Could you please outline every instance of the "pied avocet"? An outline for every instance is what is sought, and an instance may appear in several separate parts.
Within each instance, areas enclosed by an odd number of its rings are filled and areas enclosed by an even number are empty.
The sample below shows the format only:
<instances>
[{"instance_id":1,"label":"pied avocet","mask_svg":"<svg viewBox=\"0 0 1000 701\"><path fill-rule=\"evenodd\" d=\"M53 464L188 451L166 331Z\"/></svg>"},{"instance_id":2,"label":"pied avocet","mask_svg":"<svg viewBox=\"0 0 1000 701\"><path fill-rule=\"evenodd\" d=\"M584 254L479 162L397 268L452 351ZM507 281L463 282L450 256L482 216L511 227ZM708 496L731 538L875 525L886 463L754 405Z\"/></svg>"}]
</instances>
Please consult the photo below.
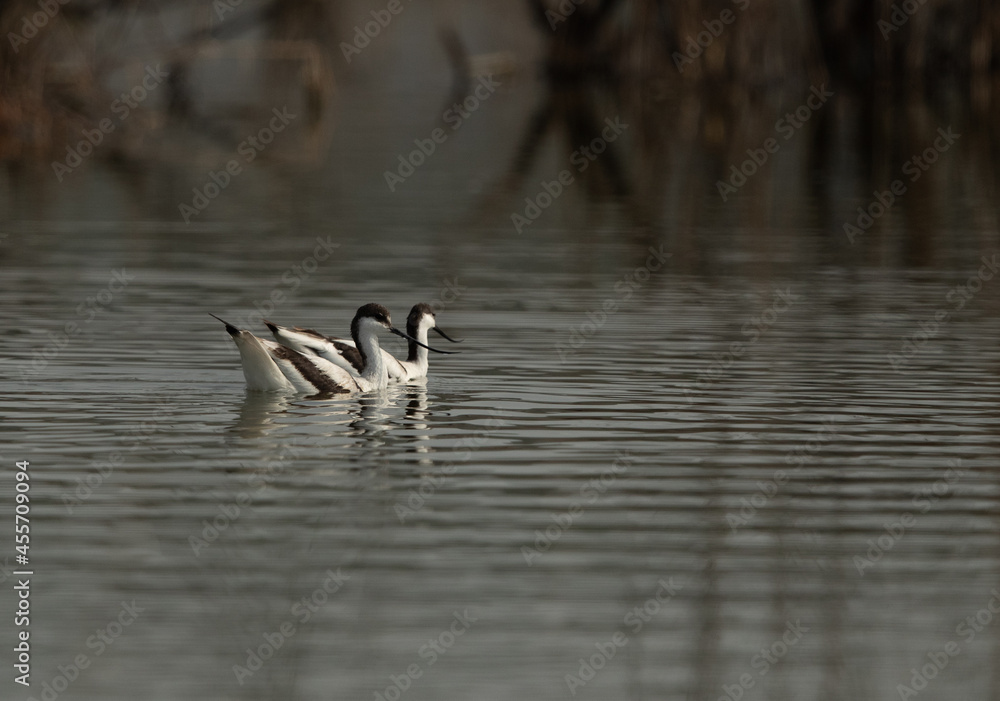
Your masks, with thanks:
<instances>
[{"instance_id":1,"label":"pied avocet","mask_svg":"<svg viewBox=\"0 0 1000 701\"><path fill-rule=\"evenodd\" d=\"M425 378L428 370L428 349L443 354L451 353L431 348L427 345L428 331L432 329L448 341L455 343L461 342L450 337L436 326L436 314L429 304L419 303L411 309L407 322L408 356L406 360L398 360L386 350L381 350L389 382L404 382ZM356 376L364 373L366 363L357 347L356 341L329 337L311 329L285 327L263 320L278 343L307 355L316 355L346 370Z\"/></svg>"},{"instance_id":2,"label":"pied avocet","mask_svg":"<svg viewBox=\"0 0 1000 701\"><path fill-rule=\"evenodd\" d=\"M361 359L361 370L354 373L317 354L304 353L276 342L257 337L248 331L239 329L213 314L212 316L224 323L239 351L248 389L260 391L294 390L301 392L327 394L361 392L385 389L388 383L386 363L378 342L377 331L384 329L421 345L419 341L392 326L388 310L381 305L372 303L359 308L351 324L352 346Z\"/></svg>"}]
</instances>

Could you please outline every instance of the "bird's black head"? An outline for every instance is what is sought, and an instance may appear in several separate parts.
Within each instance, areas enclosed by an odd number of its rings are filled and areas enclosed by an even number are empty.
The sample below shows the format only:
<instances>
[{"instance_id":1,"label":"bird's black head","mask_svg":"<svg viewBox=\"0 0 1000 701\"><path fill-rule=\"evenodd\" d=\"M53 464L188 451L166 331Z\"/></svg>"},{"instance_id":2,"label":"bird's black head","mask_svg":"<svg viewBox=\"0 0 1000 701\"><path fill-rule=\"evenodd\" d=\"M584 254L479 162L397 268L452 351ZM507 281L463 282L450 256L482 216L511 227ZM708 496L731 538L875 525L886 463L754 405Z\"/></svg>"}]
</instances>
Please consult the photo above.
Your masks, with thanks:
<instances>
[{"instance_id":1,"label":"bird's black head","mask_svg":"<svg viewBox=\"0 0 1000 701\"><path fill-rule=\"evenodd\" d=\"M391 328L390 311L382 305L375 303L370 303L360 307L357 311L352 324L352 333L363 321L370 320L386 328Z\"/></svg>"},{"instance_id":2,"label":"bird's black head","mask_svg":"<svg viewBox=\"0 0 1000 701\"><path fill-rule=\"evenodd\" d=\"M417 335L421 321L426 317L429 317L432 327L436 326L436 317L434 309L428 303L419 303L414 305L409 314L407 320L407 333L413 336Z\"/></svg>"}]
</instances>

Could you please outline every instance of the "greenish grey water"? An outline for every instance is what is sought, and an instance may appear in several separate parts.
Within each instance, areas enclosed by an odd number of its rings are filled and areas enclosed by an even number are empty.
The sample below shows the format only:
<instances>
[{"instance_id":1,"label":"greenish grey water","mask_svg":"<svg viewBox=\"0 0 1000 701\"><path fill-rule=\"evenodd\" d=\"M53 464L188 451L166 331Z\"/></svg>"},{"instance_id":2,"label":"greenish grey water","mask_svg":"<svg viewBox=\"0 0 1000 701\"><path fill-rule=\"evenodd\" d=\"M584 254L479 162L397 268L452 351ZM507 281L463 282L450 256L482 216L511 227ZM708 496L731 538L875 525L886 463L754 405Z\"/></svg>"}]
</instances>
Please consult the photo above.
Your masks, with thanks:
<instances>
[{"instance_id":1,"label":"greenish grey water","mask_svg":"<svg viewBox=\"0 0 1000 701\"><path fill-rule=\"evenodd\" d=\"M1000 282L987 280L961 309L947 296L999 250L991 207L976 200L943 204L939 224L917 247L906 223L894 218L853 247L800 192L798 173L780 161L765 205L753 192L724 209L707 177L697 198L655 191L637 196L655 222L637 224L632 201L572 189L520 236L508 218L538 189L528 179L517 193L488 198L507 162L494 163L496 130L534 99L525 86L469 125L399 193L388 193L381 174L407 140L426 132L390 108L374 122L363 109L343 106L329 161L313 167L274 160L250 171L188 227L176 207L224 156L152 172L141 182L126 182L99 167L60 190L46 174L6 179L0 298L5 314L1 514L12 523L14 460L29 459L32 478L32 698L84 654L88 665L58 698L387 698L423 699L572 697L567 678L616 639L626 643L575 694L579 698L722 699L744 680L746 699L888 699L951 640L959 651L928 685L927 698L996 699L1000 624L988 610L1000 573L998 434L1000 427ZM439 300L441 327L464 340L461 355L432 358L428 382L373 396L326 400L246 394L236 350L209 312L244 321L274 289L287 295L267 317L343 334L356 307L372 300L388 305L399 325L414 302ZM113 643L96 639L132 600L141 611ZM29 696L12 682L10 622L2 649L5 698ZM300 276L320 237L338 245L332 258ZM117 269L135 277L105 304L98 297ZM269 639L281 645L253 674L246 649L268 651ZM834 191L835 221L862 203ZM550 179L563 162L556 155L538 164L535 180ZM898 369L890 361L907 338L920 346ZM940 309L949 313L925 343L918 334ZM12 576L4 570L4 621L13 610ZM671 256L646 276L650 246ZM70 321L80 327L63 347L58 333ZM14 556L7 524L0 560ZM435 114L438 100L424 97L420 114ZM986 610L977 632L964 620Z\"/></svg>"},{"instance_id":2,"label":"greenish grey water","mask_svg":"<svg viewBox=\"0 0 1000 701\"><path fill-rule=\"evenodd\" d=\"M556 348L608 295L635 252L609 239L593 251L615 273L554 272L523 288L519 247L494 246L491 267L473 259L453 269L466 290L440 313L441 326L467 339L461 355L434 359L428 382L371 397L319 401L245 394L235 348L206 310L239 314L243 295L275 276L261 240L236 260L212 256L212 243L196 244L153 262L118 258L136 280L38 375L4 393L5 461L32 460L35 678L50 681L81 652L92 660L65 698L120 698L126 688L143 688L147 697L373 698L411 665L419 667L406 698L566 697L565 676L621 630L629 642L578 694L596 698L715 698L745 673L758 683L757 698L889 698L927 654L956 639L963 650L934 684L966 698L987 698L996 690L989 669L999 628L988 626L966 645L955 626L987 605L997 581L997 330L989 303L971 304L897 374L885 359L905 333L934 310L957 275L816 269L763 282L658 273L563 364ZM106 284L107 268L46 259L42 233L35 263L5 268L6 352L18 368L50 329L75 316L73 301ZM325 269L275 317L337 331L360 300L381 299L402 317L418 283L412 261L433 262L433 246L412 244L348 274L402 276L384 292L344 290L341 269ZM715 356L744 339L743 324L771 307L775 286L801 297L727 369ZM241 688L233 669L286 622L296 631ZM132 599L145 610L101 656L85 642ZM797 620L809 631L765 677L753 657ZM915 521L861 577L854 559L907 512ZM466 610L478 621L432 664L426 646ZM679 589L638 631L624 617L659 591L662 578ZM348 578L307 620L295 603L314 594L331 568ZM575 250L568 242L541 250L552 264ZM739 514L744 501L777 489L755 513ZM917 503L913 492L937 485L941 499ZM715 363L721 374L699 386L698 378ZM8 463L4 510L13 502ZM171 267L172 255L192 261L189 268ZM78 485L90 475L97 483L90 494ZM287 248L308 250L305 234Z\"/></svg>"}]
</instances>

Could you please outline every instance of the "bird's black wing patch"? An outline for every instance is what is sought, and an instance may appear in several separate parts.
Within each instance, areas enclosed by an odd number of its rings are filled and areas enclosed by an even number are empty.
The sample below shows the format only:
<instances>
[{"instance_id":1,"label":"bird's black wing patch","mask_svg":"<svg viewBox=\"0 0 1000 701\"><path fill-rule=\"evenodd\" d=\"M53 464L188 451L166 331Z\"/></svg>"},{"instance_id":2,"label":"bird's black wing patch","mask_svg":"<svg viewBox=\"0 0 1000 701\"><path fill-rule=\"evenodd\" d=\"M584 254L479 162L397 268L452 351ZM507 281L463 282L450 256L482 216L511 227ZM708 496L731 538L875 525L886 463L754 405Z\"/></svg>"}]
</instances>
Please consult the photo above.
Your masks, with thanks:
<instances>
[{"instance_id":1,"label":"bird's black wing patch","mask_svg":"<svg viewBox=\"0 0 1000 701\"><path fill-rule=\"evenodd\" d=\"M300 353L280 345L273 353L280 359L289 361L305 380L314 386L318 392L327 394L350 393L350 389L344 387L323 373L319 368Z\"/></svg>"},{"instance_id":2,"label":"bird's black wing patch","mask_svg":"<svg viewBox=\"0 0 1000 701\"><path fill-rule=\"evenodd\" d=\"M331 339L331 342L344 359L346 360L361 374L364 370L364 361L360 352L356 347Z\"/></svg>"}]
</instances>

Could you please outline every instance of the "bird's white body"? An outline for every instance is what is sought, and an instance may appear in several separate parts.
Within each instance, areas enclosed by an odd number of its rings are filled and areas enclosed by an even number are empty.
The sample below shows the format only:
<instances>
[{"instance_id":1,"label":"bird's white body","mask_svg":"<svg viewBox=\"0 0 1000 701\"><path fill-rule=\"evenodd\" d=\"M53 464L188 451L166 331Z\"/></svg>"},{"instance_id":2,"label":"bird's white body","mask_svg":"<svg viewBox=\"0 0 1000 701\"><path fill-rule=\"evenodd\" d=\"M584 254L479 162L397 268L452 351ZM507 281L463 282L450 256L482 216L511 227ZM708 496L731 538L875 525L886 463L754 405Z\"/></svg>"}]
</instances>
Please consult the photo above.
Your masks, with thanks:
<instances>
[{"instance_id":1,"label":"bird's white body","mask_svg":"<svg viewBox=\"0 0 1000 701\"><path fill-rule=\"evenodd\" d=\"M343 369L355 377L363 377L369 369L363 358L370 358L384 365L388 383L401 383L426 378L429 364L427 344L429 330L436 327L435 315L430 305L418 304L411 310L407 324L407 334L418 342L409 344L409 354L406 360L399 360L385 350L379 348L379 352L359 352L355 341L348 339L332 338L310 329L284 327L265 321L277 342L305 355L319 357ZM441 335L448 338L444 333L438 330Z\"/></svg>"},{"instance_id":2,"label":"bird's white body","mask_svg":"<svg viewBox=\"0 0 1000 701\"><path fill-rule=\"evenodd\" d=\"M360 308L352 323L352 346L363 362L361 372L351 371L323 356L261 338L224 322L239 351L248 389L256 391L293 391L312 394L335 394L385 390L389 381L384 353L379 346L377 332L383 328L402 334L391 327L387 310L379 305L370 304Z\"/></svg>"},{"instance_id":3,"label":"bird's white body","mask_svg":"<svg viewBox=\"0 0 1000 701\"><path fill-rule=\"evenodd\" d=\"M367 368L353 340L328 337L310 329L290 328L266 322L276 341L282 345L308 356L317 356L339 367L355 377L361 377ZM379 354L369 354L374 358L378 356L386 371L387 381L398 382L406 375L400 362L386 350L379 348Z\"/></svg>"}]
</instances>

